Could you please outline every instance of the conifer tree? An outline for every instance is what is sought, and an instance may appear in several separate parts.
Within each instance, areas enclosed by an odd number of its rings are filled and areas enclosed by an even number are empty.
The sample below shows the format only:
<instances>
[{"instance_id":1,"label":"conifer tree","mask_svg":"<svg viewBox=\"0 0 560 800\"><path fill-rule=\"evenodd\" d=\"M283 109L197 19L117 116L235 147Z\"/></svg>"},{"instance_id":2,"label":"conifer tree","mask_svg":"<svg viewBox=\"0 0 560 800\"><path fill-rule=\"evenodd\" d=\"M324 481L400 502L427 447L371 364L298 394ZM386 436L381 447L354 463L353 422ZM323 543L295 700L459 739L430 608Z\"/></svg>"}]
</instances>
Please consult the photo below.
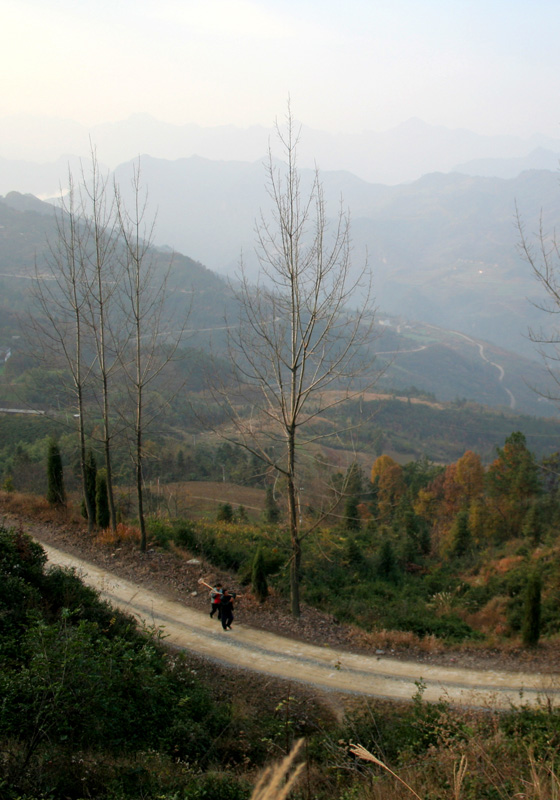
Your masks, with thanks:
<instances>
[{"instance_id":1,"label":"conifer tree","mask_svg":"<svg viewBox=\"0 0 560 800\"><path fill-rule=\"evenodd\" d=\"M365 566L366 560L358 542L353 538L349 537L346 542L345 551L345 559L351 567L357 568Z\"/></svg>"},{"instance_id":2,"label":"conifer tree","mask_svg":"<svg viewBox=\"0 0 560 800\"><path fill-rule=\"evenodd\" d=\"M47 500L51 506L65 506L66 498L63 475L63 468L60 450L57 442L53 439L51 439L48 446L47 457Z\"/></svg>"},{"instance_id":3,"label":"conifer tree","mask_svg":"<svg viewBox=\"0 0 560 800\"><path fill-rule=\"evenodd\" d=\"M537 573L533 573L529 578L526 590L522 631L522 636L523 644L527 647L532 647L536 646L540 638L541 616L541 582L540 577Z\"/></svg>"},{"instance_id":4,"label":"conifer tree","mask_svg":"<svg viewBox=\"0 0 560 800\"><path fill-rule=\"evenodd\" d=\"M264 602L268 595L268 587L264 559L261 547L259 547L256 552L252 566L252 589L259 602Z\"/></svg>"},{"instance_id":5,"label":"conifer tree","mask_svg":"<svg viewBox=\"0 0 560 800\"><path fill-rule=\"evenodd\" d=\"M346 501L344 514L345 520L345 526L347 530L356 532L360 530L361 526L358 508L358 498L355 496L349 496Z\"/></svg>"},{"instance_id":6,"label":"conifer tree","mask_svg":"<svg viewBox=\"0 0 560 800\"><path fill-rule=\"evenodd\" d=\"M96 477L96 492L95 496L96 518L97 525L102 529L108 528L111 520L109 505L107 478L107 474L105 468L98 470Z\"/></svg>"},{"instance_id":7,"label":"conifer tree","mask_svg":"<svg viewBox=\"0 0 560 800\"><path fill-rule=\"evenodd\" d=\"M95 456L90 447L86 454L84 474L84 492L85 498L82 504L82 515L88 519L88 509L92 508L92 512L95 516L96 502L96 486L97 466Z\"/></svg>"},{"instance_id":8,"label":"conifer tree","mask_svg":"<svg viewBox=\"0 0 560 800\"><path fill-rule=\"evenodd\" d=\"M273 487L269 485L266 489L265 502L265 509L264 514L266 522L273 524L277 523L280 516L280 512L277 504L274 498Z\"/></svg>"},{"instance_id":9,"label":"conifer tree","mask_svg":"<svg viewBox=\"0 0 560 800\"><path fill-rule=\"evenodd\" d=\"M383 579L393 581L396 579L398 572L398 566L397 561L391 541L387 538L385 538L382 543L379 554L376 570L378 576Z\"/></svg>"},{"instance_id":10,"label":"conifer tree","mask_svg":"<svg viewBox=\"0 0 560 800\"><path fill-rule=\"evenodd\" d=\"M514 432L506 439L504 447L498 450L498 457L490 466L487 473L488 492L494 507L494 513L501 538L510 538L521 534L524 518L531 505L542 493L542 487L540 483L538 466L533 455L527 448L525 436L520 432Z\"/></svg>"},{"instance_id":11,"label":"conifer tree","mask_svg":"<svg viewBox=\"0 0 560 800\"><path fill-rule=\"evenodd\" d=\"M465 556L470 550L472 546L472 538L469 524L468 511L464 509L457 514L452 531L452 555L459 558Z\"/></svg>"}]
</instances>

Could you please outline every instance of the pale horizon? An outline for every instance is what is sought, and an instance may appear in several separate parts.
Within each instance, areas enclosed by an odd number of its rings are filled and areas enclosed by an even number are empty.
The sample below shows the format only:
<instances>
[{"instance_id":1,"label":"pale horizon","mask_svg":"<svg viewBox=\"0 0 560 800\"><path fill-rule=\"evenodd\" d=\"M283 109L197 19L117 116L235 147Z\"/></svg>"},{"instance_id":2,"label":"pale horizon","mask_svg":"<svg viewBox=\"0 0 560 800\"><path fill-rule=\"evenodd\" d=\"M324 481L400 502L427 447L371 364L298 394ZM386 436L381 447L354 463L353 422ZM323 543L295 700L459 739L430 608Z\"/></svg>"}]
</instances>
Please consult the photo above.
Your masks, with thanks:
<instances>
[{"instance_id":1,"label":"pale horizon","mask_svg":"<svg viewBox=\"0 0 560 800\"><path fill-rule=\"evenodd\" d=\"M123 121L135 114L146 114L168 124L208 127L267 128L283 115L289 95L295 117L307 127L336 134L389 131L412 118L453 130L467 129L481 135L510 135L529 139L534 133L554 138L560 137L560 51L556 42L560 19L560 7L547 0L533 2L464 0L382 1L351 0L343 7L310 0L195 0L119 0L84 0L79 4L64 0L4 0L0 63L5 80L2 101L3 118L26 115L73 121L87 127Z\"/></svg>"}]
</instances>

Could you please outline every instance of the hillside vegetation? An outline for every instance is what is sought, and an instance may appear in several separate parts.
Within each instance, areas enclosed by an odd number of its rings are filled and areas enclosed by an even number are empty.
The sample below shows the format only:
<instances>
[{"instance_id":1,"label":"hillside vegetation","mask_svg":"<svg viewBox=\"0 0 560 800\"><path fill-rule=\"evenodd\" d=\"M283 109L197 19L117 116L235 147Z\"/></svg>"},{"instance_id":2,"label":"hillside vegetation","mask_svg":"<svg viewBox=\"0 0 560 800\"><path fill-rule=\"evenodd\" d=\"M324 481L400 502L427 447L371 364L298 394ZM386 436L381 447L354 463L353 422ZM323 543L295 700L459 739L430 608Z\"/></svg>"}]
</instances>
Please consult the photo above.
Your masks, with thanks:
<instances>
[{"instance_id":1,"label":"hillside vegetation","mask_svg":"<svg viewBox=\"0 0 560 800\"><path fill-rule=\"evenodd\" d=\"M94 796L103 800L210 800L218 795L248 800L260 769L288 752L299 737L306 737L300 756L305 768L293 796L318 800L359 796L374 800L407 797L410 790L378 765L380 759L423 798L475 797L513 797L529 789L536 800L553 797L558 785L554 770L558 747L558 711L545 704L533 710L520 704L504 713L453 710L443 699L433 706L424 702L421 681L411 704L337 698L338 719L326 698L322 700L295 687L215 667L166 649L159 631L136 630L133 621L105 604L71 571L58 568L45 569L45 553L22 531L0 526L0 681L3 701L0 707L0 790L5 800L81 799ZM365 763L354 756L356 742L368 749Z\"/></svg>"},{"instance_id":2,"label":"hillside vegetation","mask_svg":"<svg viewBox=\"0 0 560 800\"><path fill-rule=\"evenodd\" d=\"M312 532L305 540L302 563L303 600L386 641L460 643L482 647L530 645L531 588L538 580L538 617L532 624L536 640L555 641L560 631L558 535L560 509L558 453L537 459L520 431L509 435L488 467L473 450L444 467L423 457L400 464L387 453L371 459L367 473L357 460L339 470L318 454L309 460L303 474L301 515ZM243 583L252 583L255 557L259 554L266 579L279 593L288 593L289 540L283 522L285 511L281 483L274 488L256 460L228 444L201 444L159 461L160 474L145 488L150 547L181 547L232 573ZM46 487L45 445L35 434L48 420L32 417L21 430L35 443L8 442L3 452L11 471L3 479L5 503L19 490ZM118 484L118 512L120 520L134 523L134 505L126 482ZM73 497L79 480L66 451L65 483ZM106 532L106 541L116 542L123 533Z\"/></svg>"}]
</instances>

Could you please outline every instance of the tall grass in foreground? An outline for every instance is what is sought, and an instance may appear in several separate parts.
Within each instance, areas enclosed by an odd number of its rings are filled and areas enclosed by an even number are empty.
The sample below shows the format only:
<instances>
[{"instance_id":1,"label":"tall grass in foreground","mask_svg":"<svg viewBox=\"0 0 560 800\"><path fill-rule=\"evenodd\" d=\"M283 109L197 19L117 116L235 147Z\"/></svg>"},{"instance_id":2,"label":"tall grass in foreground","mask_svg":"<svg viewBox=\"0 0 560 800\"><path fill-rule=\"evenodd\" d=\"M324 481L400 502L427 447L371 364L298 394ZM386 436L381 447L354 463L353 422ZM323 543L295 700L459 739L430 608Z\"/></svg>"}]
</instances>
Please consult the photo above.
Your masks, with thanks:
<instances>
[{"instance_id":1,"label":"tall grass in foreground","mask_svg":"<svg viewBox=\"0 0 560 800\"><path fill-rule=\"evenodd\" d=\"M560 800L560 779L552 766L538 761L530 750L527 754L527 763L529 774L527 779L519 778L519 786L514 788L500 782L497 774L491 784L492 796L504 800ZM304 762L294 767L294 763L302 747L304 739L300 739L282 761L264 771L251 793L251 800L286 800L294 788L304 767ZM373 782L361 787L360 797L364 800L392 800L411 795L419 800L425 800L407 782L363 746L358 744L349 746L349 751L359 759L377 765L395 780L394 785L389 788L386 784ZM441 800L466 800L474 796L467 786L469 776L467 755L463 754L454 761L452 775L444 792L427 788L430 799L441 798ZM484 791L484 797L490 796Z\"/></svg>"}]
</instances>

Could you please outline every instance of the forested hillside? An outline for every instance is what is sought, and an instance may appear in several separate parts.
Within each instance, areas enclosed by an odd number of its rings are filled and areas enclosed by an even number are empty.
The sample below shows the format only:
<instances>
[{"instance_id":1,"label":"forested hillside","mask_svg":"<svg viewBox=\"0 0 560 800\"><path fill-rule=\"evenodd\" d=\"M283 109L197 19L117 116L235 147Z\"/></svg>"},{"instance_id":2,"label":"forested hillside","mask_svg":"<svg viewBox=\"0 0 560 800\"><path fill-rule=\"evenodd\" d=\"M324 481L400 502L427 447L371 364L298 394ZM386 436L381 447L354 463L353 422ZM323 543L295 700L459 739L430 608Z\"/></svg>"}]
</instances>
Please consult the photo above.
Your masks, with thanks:
<instances>
[{"instance_id":1,"label":"forested hillside","mask_svg":"<svg viewBox=\"0 0 560 800\"><path fill-rule=\"evenodd\" d=\"M377 315L377 336L371 347L372 370L385 370L379 386L385 391L395 389L406 394L414 387L442 401L472 400L483 404L541 416L553 416L557 413L554 405L541 402L535 388L544 392L549 388L548 376L539 363L464 335L394 316L390 317L379 311ZM0 350L12 352L12 376L30 365L28 354L36 348L37 340L30 345L25 339L31 320L40 313L32 297L36 267L44 279L54 270L48 244L55 247L58 235L52 206L31 197L12 192L0 202ZM154 275L162 277L168 270L166 313L174 329L185 326L184 342L188 347L201 349L207 362L210 347L217 356L225 355L228 325L236 325L239 313L227 283L223 279L190 258L165 248L153 250ZM7 388L5 383L0 388L0 404L27 408L32 402L20 385ZM53 409L47 393L43 393L41 410Z\"/></svg>"}]
</instances>

